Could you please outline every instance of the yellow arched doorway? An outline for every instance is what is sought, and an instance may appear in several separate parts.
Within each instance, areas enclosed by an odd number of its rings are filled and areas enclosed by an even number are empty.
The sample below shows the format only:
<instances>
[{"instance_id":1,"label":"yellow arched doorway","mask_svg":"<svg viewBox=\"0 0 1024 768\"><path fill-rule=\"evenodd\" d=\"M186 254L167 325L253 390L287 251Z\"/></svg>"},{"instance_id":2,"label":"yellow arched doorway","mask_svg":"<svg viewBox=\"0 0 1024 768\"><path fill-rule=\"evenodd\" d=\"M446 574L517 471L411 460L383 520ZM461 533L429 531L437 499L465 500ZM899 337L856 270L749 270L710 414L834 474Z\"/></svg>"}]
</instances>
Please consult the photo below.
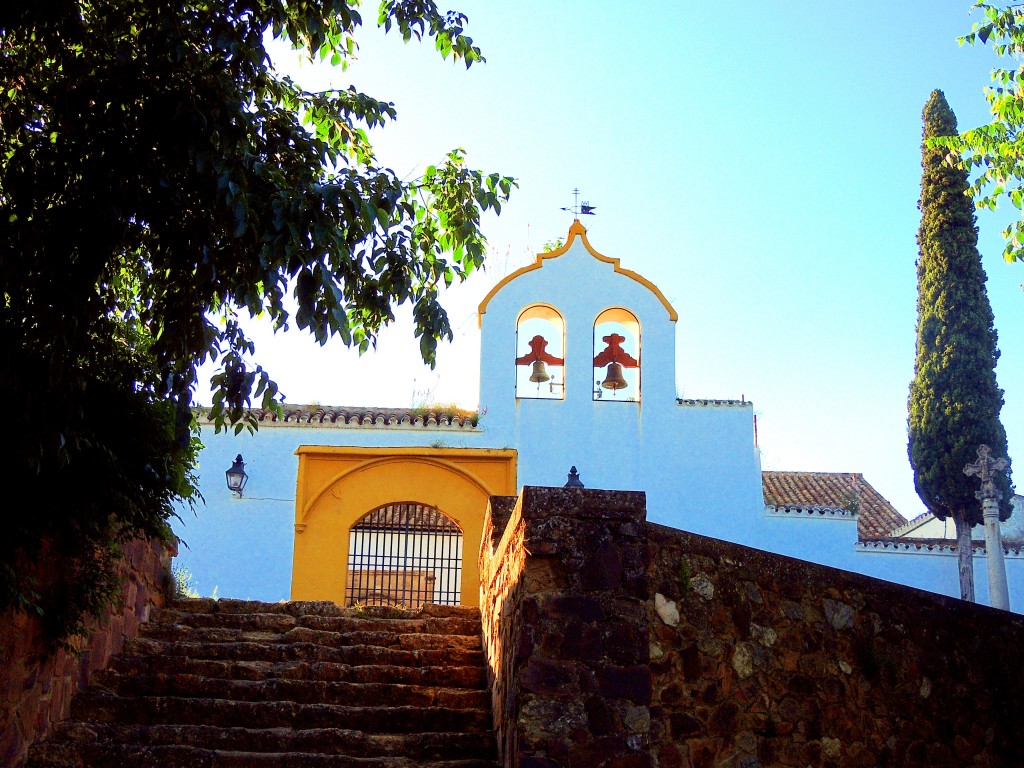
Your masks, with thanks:
<instances>
[{"instance_id":1,"label":"yellow arched doorway","mask_svg":"<svg viewBox=\"0 0 1024 768\"><path fill-rule=\"evenodd\" d=\"M301 446L296 452L299 457L293 570L291 598L295 600L329 600L345 605L353 528L373 512L406 502L441 511L462 531L460 603L464 605L477 605L479 598L478 557L485 509L490 495L513 495L516 489L516 452L512 450L435 448L374 448Z\"/></svg>"}]
</instances>

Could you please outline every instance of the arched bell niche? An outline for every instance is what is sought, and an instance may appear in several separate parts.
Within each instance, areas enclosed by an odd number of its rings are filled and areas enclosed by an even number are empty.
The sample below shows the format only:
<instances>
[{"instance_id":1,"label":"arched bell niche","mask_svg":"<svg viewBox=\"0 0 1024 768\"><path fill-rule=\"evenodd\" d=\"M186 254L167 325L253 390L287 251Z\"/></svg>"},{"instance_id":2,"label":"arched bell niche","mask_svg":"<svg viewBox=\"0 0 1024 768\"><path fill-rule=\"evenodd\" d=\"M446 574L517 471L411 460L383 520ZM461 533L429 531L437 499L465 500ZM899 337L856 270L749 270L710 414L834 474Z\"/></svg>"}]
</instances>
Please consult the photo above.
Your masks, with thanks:
<instances>
[{"instance_id":1,"label":"arched bell niche","mask_svg":"<svg viewBox=\"0 0 1024 768\"><path fill-rule=\"evenodd\" d=\"M565 320L558 310L548 304L535 304L526 308L520 313L517 322L515 371L517 398L553 399L563 399L565 395L564 358L565 334Z\"/></svg>"},{"instance_id":2,"label":"arched bell niche","mask_svg":"<svg viewBox=\"0 0 1024 768\"><path fill-rule=\"evenodd\" d=\"M641 333L639 321L634 314L625 308L613 307L605 310L598 315L594 324L594 399L606 401L639 401L641 389Z\"/></svg>"}]
</instances>

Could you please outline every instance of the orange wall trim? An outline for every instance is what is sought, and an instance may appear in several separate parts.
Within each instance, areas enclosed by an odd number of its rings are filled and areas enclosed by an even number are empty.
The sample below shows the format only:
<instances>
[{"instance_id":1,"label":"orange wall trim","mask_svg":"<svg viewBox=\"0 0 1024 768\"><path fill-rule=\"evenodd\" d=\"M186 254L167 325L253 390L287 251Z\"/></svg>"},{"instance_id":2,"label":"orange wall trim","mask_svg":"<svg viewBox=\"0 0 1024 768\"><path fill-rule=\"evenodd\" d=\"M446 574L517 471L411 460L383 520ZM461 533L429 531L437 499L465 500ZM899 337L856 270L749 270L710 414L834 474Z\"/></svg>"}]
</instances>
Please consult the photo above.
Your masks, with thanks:
<instances>
[{"instance_id":1,"label":"orange wall trim","mask_svg":"<svg viewBox=\"0 0 1024 768\"><path fill-rule=\"evenodd\" d=\"M435 507L458 523L463 532L462 605L479 605L478 556L485 512L490 495L513 495L516 491L516 450L504 449L416 448L373 448L338 446L301 446L295 451L299 458L291 600L328 600L344 605L350 529L364 514L393 502L416 502Z\"/></svg>"}]
</instances>

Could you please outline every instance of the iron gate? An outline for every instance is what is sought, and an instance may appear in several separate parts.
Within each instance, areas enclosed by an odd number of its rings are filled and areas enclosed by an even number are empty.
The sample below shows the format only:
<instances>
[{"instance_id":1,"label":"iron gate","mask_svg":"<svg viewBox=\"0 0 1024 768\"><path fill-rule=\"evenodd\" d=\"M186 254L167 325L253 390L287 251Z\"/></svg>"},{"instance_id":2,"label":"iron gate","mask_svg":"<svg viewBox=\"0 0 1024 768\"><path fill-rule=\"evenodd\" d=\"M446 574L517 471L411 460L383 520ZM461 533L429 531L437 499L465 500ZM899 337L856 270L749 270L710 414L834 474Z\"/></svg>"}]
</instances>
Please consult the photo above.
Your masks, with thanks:
<instances>
[{"instance_id":1,"label":"iron gate","mask_svg":"<svg viewBox=\"0 0 1024 768\"><path fill-rule=\"evenodd\" d=\"M385 505L363 516L350 530L346 596L346 605L386 605L417 608L426 603L459 605L461 589L463 534L457 523L434 507L414 502L404 502Z\"/></svg>"}]
</instances>

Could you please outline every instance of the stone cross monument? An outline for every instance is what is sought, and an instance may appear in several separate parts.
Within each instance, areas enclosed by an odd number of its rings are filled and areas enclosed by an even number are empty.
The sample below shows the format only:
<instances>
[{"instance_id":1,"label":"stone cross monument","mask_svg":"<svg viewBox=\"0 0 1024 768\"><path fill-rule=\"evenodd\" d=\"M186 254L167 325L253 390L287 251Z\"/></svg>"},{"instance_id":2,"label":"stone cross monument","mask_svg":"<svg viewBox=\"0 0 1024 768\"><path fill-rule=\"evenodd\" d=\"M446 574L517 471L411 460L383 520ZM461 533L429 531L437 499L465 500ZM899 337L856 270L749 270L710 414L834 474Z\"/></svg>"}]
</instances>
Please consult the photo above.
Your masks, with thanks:
<instances>
[{"instance_id":1,"label":"stone cross monument","mask_svg":"<svg viewBox=\"0 0 1024 768\"><path fill-rule=\"evenodd\" d=\"M997 472L1002 472L1009 466L1005 458L991 458L991 449L986 445L981 445L977 450L978 460L964 467L964 474L975 475L981 480L981 490L974 494L981 501L984 521L990 600L991 606L1009 611L1009 601L1003 549L1000 530L998 504L1002 495L995 487L993 480Z\"/></svg>"}]
</instances>

